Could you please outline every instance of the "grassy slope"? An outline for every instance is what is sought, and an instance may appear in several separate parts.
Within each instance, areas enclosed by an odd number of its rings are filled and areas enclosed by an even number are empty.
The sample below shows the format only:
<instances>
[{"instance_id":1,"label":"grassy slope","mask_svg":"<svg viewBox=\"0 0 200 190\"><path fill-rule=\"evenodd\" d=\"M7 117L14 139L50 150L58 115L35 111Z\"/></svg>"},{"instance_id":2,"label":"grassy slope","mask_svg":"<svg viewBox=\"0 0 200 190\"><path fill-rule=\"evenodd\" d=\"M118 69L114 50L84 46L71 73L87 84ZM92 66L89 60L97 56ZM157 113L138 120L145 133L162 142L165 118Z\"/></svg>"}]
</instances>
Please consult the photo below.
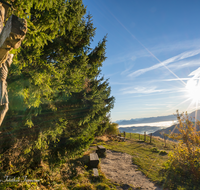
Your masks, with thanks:
<instances>
[{"instance_id":1,"label":"grassy slope","mask_svg":"<svg viewBox=\"0 0 200 190\"><path fill-rule=\"evenodd\" d=\"M44 161L41 167L34 170L30 170L32 169L26 171L27 179L40 179L40 183L27 183L25 182L17 183L12 182L8 183L0 183L1 189L5 189L9 187L12 189L76 189L115 189L119 184L112 183L110 180L105 177L103 173L99 170L100 175L99 179L95 179L92 175L92 170L87 167L89 155L90 151L91 152L95 150L91 148L87 151L86 151L83 157L78 158L71 160L64 160L59 164L52 169ZM111 141L106 142L98 139L95 143L104 145L108 149L114 150L116 151L125 152L133 156L133 163L138 165L140 170L148 177L153 181L159 183L165 178L158 173L162 168L162 164L168 159L168 155L159 155L159 153L152 152L152 148L156 147L160 150L164 150L168 152L173 149L173 143L167 142L167 148L164 148L163 140L153 139L152 144L149 144L149 138L146 138L148 142L138 141L138 134L132 134L131 139L125 142ZM17 174L20 176L24 176L24 174ZM7 174L9 175L12 173L8 171ZM130 134L126 135L130 138Z\"/></svg>"},{"instance_id":2,"label":"grassy slope","mask_svg":"<svg viewBox=\"0 0 200 190\"><path fill-rule=\"evenodd\" d=\"M151 145L149 142L150 140L148 136L145 143L143 140L143 136L140 135L140 142L139 139L139 135L137 134L131 134L131 138L130 139L130 134L127 134L128 141L124 142L112 141L103 143L106 148L109 149L116 151L123 152L127 153L133 156L133 164L134 164L138 165L140 170L152 181L159 184L165 181L165 177L161 175L162 167L163 163L167 161L168 160L168 156L167 154L163 155L158 152L153 152L152 149L156 147L158 151L159 150L163 150L167 153L168 153L172 150L175 143L170 141L167 141L166 145L168 146L164 147L165 145L163 141L163 139L158 138L154 138L153 137ZM100 145L103 142L99 142Z\"/></svg>"}]
</instances>

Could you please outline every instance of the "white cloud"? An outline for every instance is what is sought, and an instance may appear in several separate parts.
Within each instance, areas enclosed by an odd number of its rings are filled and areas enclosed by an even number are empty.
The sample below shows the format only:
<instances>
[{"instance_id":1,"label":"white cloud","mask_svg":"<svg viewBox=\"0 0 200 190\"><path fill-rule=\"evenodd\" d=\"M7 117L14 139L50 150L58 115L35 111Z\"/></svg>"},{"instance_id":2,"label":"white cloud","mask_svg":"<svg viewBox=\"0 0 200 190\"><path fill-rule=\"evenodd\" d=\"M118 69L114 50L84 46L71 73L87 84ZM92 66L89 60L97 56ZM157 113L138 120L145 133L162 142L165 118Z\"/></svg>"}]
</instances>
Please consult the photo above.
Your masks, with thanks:
<instances>
[{"instance_id":1,"label":"white cloud","mask_svg":"<svg viewBox=\"0 0 200 190\"><path fill-rule=\"evenodd\" d=\"M123 94L137 94L135 93L140 94L148 94L162 92L171 91L168 89L157 89L157 87L147 87L149 88L145 87L127 87L129 88L125 88L120 91L123 91Z\"/></svg>"},{"instance_id":2,"label":"white cloud","mask_svg":"<svg viewBox=\"0 0 200 190\"><path fill-rule=\"evenodd\" d=\"M125 75L126 74L131 70L134 65L131 66L125 70L120 73L121 75Z\"/></svg>"},{"instance_id":3,"label":"white cloud","mask_svg":"<svg viewBox=\"0 0 200 190\"><path fill-rule=\"evenodd\" d=\"M122 91L122 94L139 94L138 98L139 97L145 96L148 95L146 96L152 95L156 93L157 95L159 92L159 95L163 94L167 94L171 93L172 94L176 93L185 92L185 88L179 88L163 89L159 89L155 86L146 87L142 86L139 86L135 87L127 87L119 90Z\"/></svg>"},{"instance_id":4,"label":"white cloud","mask_svg":"<svg viewBox=\"0 0 200 190\"><path fill-rule=\"evenodd\" d=\"M196 59L194 60L190 60L192 61L185 60L178 62L175 63L168 66L168 68L173 69L173 71L182 69L188 67L199 66L200 64L200 59Z\"/></svg>"},{"instance_id":5,"label":"white cloud","mask_svg":"<svg viewBox=\"0 0 200 190\"><path fill-rule=\"evenodd\" d=\"M191 79L189 78L172 78L174 79L169 79L157 80L157 82L164 81L170 81L168 82L173 81L178 81L182 80L182 81Z\"/></svg>"},{"instance_id":6,"label":"white cloud","mask_svg":"<svg viewBox=\"0 0 200 190\"><path fill-rule=\"evenodd\" d=\"M198 77L200 73L200 66L199 68L190 73L188 76L191 76Z\"/></svg>"},{"instance_id":7,"label":"white cloud","mask_svg":"<svg viewBox=\"0 0 200 190\"><path fill-rule=\"evenodd\" d=\"M160 68L160 67L168 65L170 63L176 62L180 60L184 59L200 54L200 49L196 50L184 52L176 56L170 58L160 63L153 65L153 66L142 69L140 69L136 71L135 71L128 75L130 77L135 77L140 76L140 75L152 70L154 70Z\"/></svg>"}]
</instances>

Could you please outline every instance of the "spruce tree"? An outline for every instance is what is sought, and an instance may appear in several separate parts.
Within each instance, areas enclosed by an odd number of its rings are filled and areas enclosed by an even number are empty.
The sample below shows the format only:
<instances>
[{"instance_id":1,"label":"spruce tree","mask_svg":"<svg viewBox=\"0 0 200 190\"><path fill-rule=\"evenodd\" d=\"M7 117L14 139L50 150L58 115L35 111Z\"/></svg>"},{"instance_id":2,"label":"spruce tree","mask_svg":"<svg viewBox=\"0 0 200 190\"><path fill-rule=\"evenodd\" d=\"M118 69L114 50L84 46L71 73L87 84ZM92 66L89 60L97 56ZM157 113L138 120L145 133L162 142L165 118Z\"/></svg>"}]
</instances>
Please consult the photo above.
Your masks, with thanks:
<instances>
[{"instance_id":1,"label":"spruce tree","mask_svg":"<svg viewBox=\"0 0 200 190\"><path fill-rule=\"evenodd\" d=\"M20 17L26 19L28 24L28 31L20 49L12 51L15 55L12 66L9 72L8 81L10 108L1 129L1 135L2 153L9 150L15 152L16 143L20 144L21 151L18 156L18 160L13 160L14 164L26 158L26 159L37 158L31 162L27 162L29 165L39 163L45 156L47 152L53 156L58 155L58 151L64 156L70 157L82 152L93 141L95 134L102 133L106 128L109 121L108 114L114 105L114 97L110 97L111 90L108 81L101 77L98 81L97 78L101 71L102 64L105 59L106 35L92 51L90 44L94 37L96 28L93 25L91 15L86 16L86 9L80 0L62 0L58 1L54 0L30 0L11 0L13 8L8 14L15 14ZM50 158L49 162L53 161ZM4 165L8 164L5 161Z\"/></svg>"}]
</instances>

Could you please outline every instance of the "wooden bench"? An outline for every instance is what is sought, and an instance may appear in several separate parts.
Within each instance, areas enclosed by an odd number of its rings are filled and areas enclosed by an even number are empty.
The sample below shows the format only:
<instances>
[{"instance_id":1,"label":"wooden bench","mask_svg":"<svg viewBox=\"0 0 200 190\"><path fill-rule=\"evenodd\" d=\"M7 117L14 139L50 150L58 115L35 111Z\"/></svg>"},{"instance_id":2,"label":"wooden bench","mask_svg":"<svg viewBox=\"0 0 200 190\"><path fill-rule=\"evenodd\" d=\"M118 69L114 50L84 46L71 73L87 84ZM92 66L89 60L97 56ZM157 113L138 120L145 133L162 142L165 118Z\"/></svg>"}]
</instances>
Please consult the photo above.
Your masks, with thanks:
<instances>
[{"instance_id":1,"label":"wooden bench","mask_svg":"<svg viewBox=\"0 0 200 190\"><path fill-rule=\"evenodd\" d=\"M99 158L97 154L98 153L90 153L90 166L93 168L97 168L97 167L99 163Z\"/></svg>"},{"instance_id":2,"label":"wooden bench","mask_svg":"<svg viewBox=\"0 0 200 190\"><path fill-rule=\"evenodd\" d=\"M97 168L93 168L93 173L94 177L99 177L98 169Z\"/></svg>"}]
</instances>

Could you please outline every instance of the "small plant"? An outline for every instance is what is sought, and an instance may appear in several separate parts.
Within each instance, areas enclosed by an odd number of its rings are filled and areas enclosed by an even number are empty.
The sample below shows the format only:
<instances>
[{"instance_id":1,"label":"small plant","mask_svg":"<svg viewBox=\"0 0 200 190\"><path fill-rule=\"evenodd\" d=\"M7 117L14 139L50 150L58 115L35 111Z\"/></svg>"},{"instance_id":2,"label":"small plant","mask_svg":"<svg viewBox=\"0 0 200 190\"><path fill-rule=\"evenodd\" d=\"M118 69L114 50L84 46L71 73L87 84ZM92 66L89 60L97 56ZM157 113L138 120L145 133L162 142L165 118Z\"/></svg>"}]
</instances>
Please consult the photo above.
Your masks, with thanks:
<instances>
[{"instance_id":1,"label":"small plant","mask_svg":"<svg viewBox=\"0 0 200 190\"><path fill-rule=\"evenodd\" d=\"M154 147L150 150L155 153L157 153L161 151L156 147Z\"/></svg>"},{"instance_id":2,"label":"small plant","mask_svg":"<svg viewBox=\"0 0 200 190\"><path fill-rule=\"evenodd\" d=\"M96 187L97 190L109 190L110 189L108 185L103 183L99 183Z\"/></svg>"},{"instance_id":3,"label":"small plant","mask_svg":"<svg viewBox=\"0 0 200 190\"><path fill-rule=\"evenodd\" d=\"M90 183L85 183L81 184L77 184L73 189L74 190L93 190L94 188L92 184Z\"/></svg>"},{"instance_id":4,"label":"small plant","mask_svg":"<svg viewBox=\"0 0 200 190\"><path fill-rule=\"evenodd\" d=\"M161 150L159 153L159 155L167 155L168 154L165 150Z\"/></svg>"}]
</instances>

